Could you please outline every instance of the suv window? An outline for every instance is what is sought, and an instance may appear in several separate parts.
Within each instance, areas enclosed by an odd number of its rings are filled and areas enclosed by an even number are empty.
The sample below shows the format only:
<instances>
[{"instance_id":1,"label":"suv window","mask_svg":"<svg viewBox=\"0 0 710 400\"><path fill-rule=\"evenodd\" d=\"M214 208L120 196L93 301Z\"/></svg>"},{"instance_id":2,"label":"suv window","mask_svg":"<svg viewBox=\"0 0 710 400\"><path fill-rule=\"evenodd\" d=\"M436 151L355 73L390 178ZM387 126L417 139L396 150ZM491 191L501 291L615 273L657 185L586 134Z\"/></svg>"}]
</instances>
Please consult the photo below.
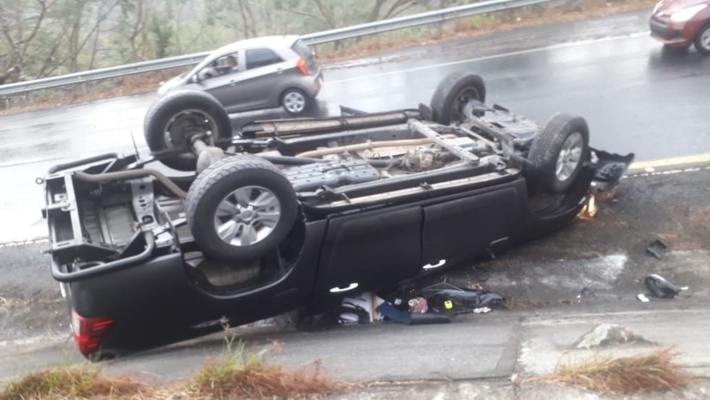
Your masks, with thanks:
<instances>
[{"instance_id":1,"label":"suv window","mask_svg":"<svg viewBox=\"0 0 710 400\"><path fill-rule=\"evenodd\" d=\"M266 66L284 61L275 53L269 49L247 49L246 52L246 68L251 69Z\"/></svg>"}]
</instances>

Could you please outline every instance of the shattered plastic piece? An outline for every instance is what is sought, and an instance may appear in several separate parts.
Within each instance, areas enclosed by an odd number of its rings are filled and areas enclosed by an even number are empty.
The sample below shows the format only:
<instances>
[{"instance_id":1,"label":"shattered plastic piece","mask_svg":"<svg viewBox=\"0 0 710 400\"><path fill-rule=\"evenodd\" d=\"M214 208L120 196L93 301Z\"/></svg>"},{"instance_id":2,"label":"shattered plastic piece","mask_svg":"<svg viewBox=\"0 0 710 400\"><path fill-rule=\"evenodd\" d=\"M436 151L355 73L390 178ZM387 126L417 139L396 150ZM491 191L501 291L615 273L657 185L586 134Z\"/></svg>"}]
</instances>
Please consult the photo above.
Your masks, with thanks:
<instances>
[{"instance_id":1,"label":"shattered plastic piece","mask_svg":"<svg viewBox=\"0 0 710 400\"><path fill-rule=\"evenodd\" d=\"M637 297L640 301L645 302L649 302L650 300L643 294L639 294Z\"/></svg>"},{"instance_id":2,"label":"shattered plastic piece","mask_svg":"<svg viewBox=\"0 0 710 400\"><path fill-rule=\"evenodd\" d=\"M616 324L600 324L591 331L582 336L575 344L575 348L585 348L626 344L633 343L651 343L651 342L634 333L627 328Z\"/></svg>"},{"instance_id":3,"label":"shattered plastic piece","mask_svg":"<svg viewBox=\"0 0 710 400\"><path fill-rule=\"evenodd\" d=\"M661 298L673 298L682 291L688 290L688 287L678 287L659 275L655 274L647 275L644 281L646 286L653 296Z\"/></svg>"},{"instance_id":4,"label":"shattered plastic piece","mask_svg":"<svg viewBox=\"0 0 710 400\"><path fill-rule=\"evenodd\" d=\"M663 258L668 247L668 245L664 242L658 239L653 242L647 247L647 252L655 257L659 260Z\"/></svg>"},{"instance_id":5,"label":"shattered plastic piece","mask_svg":"<svg viewBox=\"0 0 710 400\"><path fill-rule=\"evenodd\" d=\"M477 308L472 311L477 314L482 313L489 313L492 311L491 308L487 307L480 307L482 308Z\"/></svg>"}]
</instances>

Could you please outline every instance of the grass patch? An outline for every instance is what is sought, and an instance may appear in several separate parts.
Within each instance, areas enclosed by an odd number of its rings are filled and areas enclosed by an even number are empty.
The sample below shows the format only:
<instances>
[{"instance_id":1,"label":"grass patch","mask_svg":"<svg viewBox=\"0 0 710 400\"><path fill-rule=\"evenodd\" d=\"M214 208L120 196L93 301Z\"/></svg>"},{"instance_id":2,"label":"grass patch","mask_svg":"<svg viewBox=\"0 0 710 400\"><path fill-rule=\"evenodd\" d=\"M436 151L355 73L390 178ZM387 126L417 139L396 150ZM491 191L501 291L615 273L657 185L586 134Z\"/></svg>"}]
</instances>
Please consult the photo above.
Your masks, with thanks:
<instances>
[{"instance_id":1,"label":"grass patch","mask_svg":"<svg viewBox=\"0 0 710 400\"><path fill-rule=\"evenodd\" d=\"M664 391L673 391L681 388L694 380L682 372L681 367L672 362L675 355L668 349L663 349L646 355L613 359L609 358L594 358L576 365L566 365L559 367L556 373L549 375L524 379L523 382L539 382L570 385L590 391L606 394L625 395Z\"/></svg>"},{"instance_id":2,"label":"grass patch","mask_svg":"<svg viewBox=\"0 0 710 400\"><path fill-rule=\"evenodd\" d=\"M63 366L32 373L6 385L0 395L0 400L51 400L88 399L173 400L180 399L203 400L228 399L285 399L318 398L364 386L359 384L336 381L327 376L317 361L305 367L293 370L286 370L281 366L267 364L266 359L269 352L281 346L275 341L272 346L256 351L248 351L242 341L235 343L235 338L228 335L224 338L227 346L221 355L206 362L202 369L190 380L173 382L162 386L146 383L127 376L112 378L104 376L100 368L89 364L81 364L74 366ZM223 326L226 331L230 328L223 319Z\"/></svg>"},{"instance_id":3,"label":"grass patch","mask_svg":"<svg viewBox=\"0 0 710 400\"><path fill-rule=\"evenodd\" d=\"M99 369L85 366L72 366L70 367L62 367L29 374L17 381L9 383L5 388L4 392L0 394L0 400L29 400L52 399L68 399L106 397L111 398L124 398L134 396L141 396L138 398L150 397L151 388L147 385L134 380L128 377L110 378L103 376Z\"/></svg>"},{"instance_id":4,"label":"grass patch","mask_svg":"<svg viewBox=\"0 0 710 400\"><path fill-rule=\"evenodd\" d=\"M358 385L336 381L325 375L317 362L312 364L313 369L307 367L295 370L287 370L280 366L266 364L266 354L280 346L275 342L271 347L256 351L248 351L243 342L234 343L234 337L225 338L226 346L225 353L220 357L208 361L191 382L190 388L196 396L218 399L295 398L309 398L325 396L351 389Z\"/></svg>"}]
</instances>

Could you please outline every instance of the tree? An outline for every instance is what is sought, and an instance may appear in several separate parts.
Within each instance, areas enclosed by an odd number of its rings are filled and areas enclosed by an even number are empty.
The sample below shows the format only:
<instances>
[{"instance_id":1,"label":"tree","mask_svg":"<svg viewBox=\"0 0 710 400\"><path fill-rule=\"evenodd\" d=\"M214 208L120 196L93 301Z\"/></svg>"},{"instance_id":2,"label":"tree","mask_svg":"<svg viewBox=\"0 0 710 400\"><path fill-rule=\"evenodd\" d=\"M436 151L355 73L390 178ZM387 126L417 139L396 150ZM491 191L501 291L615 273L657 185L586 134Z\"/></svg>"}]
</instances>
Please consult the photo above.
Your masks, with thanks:
<instances>
[{"instance_id":1,"label":"tree","mask_svg":"<svg viewBox=\"0 0 710 400\"><path fill-rule=\"evenodd\" d=\"M47 11L51 6L54 1L44 0L25 1L9 0L0 0L0 30L9 53L6 62L6 66L23 66L30 45L42 26Z\"/></svg>"}]
</instances>

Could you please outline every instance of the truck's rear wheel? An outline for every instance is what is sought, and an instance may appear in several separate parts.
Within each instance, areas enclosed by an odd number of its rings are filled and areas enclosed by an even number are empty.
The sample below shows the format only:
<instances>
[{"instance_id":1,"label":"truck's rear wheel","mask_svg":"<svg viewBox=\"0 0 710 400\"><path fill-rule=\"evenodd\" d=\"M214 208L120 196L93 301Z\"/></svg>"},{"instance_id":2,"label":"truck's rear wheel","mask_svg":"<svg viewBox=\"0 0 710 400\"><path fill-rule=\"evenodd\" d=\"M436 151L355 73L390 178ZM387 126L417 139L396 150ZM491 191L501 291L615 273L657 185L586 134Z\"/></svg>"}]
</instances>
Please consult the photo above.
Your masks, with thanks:
<instances>
[{"instance_id":1,"label":"truck's rear wheel","mask_svg":"<svg viewBox=\"0 0 710 400\"><path fill-rule=\"evenodd\" d=\"M445 125L462 122L465 116L463 110L467 103L472 100L477 100L481 102L485 102L486 90L483 79L478 75L464 71L457 71L446 76L438 86L433 95L430 104L433 111L433 121Z\"/></svg>"},{"instance_id":2,"label":"truck's rear wheel","mask_svg":"<svg viewBox=\"0 0 710 400\"><path fill-rule=\"evenodd\" d=\"M580 117L574 117L563 113L559 113L552 116L546 123L532 143L528 156L535 169L535 179L538 185L548 192L556 194L565 192L573 184L589 154L589 133L586 121Z\"/></svg>"},{"instance_id":3,"label":"truck's rear wheel","mask_svg":"<svg viewBox=\"0 0 710 400\"><path fill-rule=\"evenodd\" d=\"M238 261L250 261L262 256L278 247L292 229L298 213L298 205L296 195L290 183L273 164L257 156L237 156L223 159L215 163L198 176L188 192L186 203L188 222L196 242L206 254L216 258Z\"/></svg>"},{"instance_id":4,"label":"truck's rear wheel","mask_svg":"<svg viewBox=\"0 0 710 400\"><path fill-rule=\"evenodd\" d=\"M208 93L194 90L182 90L168 93L153 103L146 114L144 122L144 133L147 144L152 152L159 152L174 149L185 149L183 153L160 159L167 167L182 171L195 171L197 162L197 156L189 150L191 146L191 139L196 136L200 137L205 143L212 145L218 139L230 139L232 135L231 120L219 101ZM220 146L226 148L229 144Z\"/></svg>"}]
</instances>

